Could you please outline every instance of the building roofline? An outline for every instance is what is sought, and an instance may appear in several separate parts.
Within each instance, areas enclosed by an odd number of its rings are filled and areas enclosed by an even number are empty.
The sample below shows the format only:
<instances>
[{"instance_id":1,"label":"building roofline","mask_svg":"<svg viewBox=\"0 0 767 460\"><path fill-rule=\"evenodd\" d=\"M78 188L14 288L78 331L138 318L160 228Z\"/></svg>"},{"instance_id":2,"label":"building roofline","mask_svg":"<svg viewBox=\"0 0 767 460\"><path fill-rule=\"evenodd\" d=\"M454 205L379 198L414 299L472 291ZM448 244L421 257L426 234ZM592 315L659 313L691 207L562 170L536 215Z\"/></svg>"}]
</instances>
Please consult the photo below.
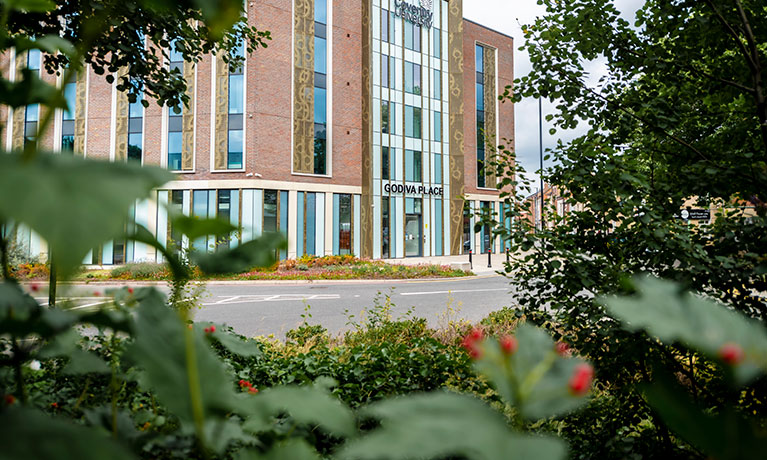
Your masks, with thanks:
<instances>
[{"instance_id":1,"label":"building roofline","mask_svg":"<svg viewBox=\"0 0 767 460\"><path fill-rule=\"evenodd\" d=\"M514 37L508 34L504 33L492 28L486 26L477 22L464 17L463 20L471 23L485 29L500 35L508 38L514 41Z\"/></svg>"}]
</instances>

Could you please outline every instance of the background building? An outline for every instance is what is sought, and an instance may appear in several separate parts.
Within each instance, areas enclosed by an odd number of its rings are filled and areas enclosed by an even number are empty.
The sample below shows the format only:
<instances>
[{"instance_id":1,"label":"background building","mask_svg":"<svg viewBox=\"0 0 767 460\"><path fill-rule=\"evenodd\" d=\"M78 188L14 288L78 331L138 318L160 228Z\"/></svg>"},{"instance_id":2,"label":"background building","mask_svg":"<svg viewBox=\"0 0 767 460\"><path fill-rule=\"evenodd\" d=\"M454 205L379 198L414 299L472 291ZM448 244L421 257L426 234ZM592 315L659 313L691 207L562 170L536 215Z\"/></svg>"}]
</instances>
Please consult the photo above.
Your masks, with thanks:
<instances>
[{"instance_id":1,"label":"background building","mask_svg":"<svg viewBox=\"0 0 767 460\"><path fill-rule=\"evenodd\" d=\"M175 108L132 104L101 77L88 70L65 86L71 110L57 112L55 130L41 142L44 147L88 157L163 166L177 172L179 178L157 191L156 199L136 203L130 217L155 232L160 241L207 250L220 241L182 241L169 225L168 211L204 217L224 217L243 229L224 244L235 245L267 231L282 231L289 239L282 257L349 253L374 259L500 251L500 242L491 240L488 228L474 234L474 211L500 212L496 179L482 164L492 153L485 139L513 139L513 106L496 98L513 80L513 40L509 37L462 18L462 0L262 0L247 2L249 23L273 34L269 47L249 55L241 68L231 69L220 56L210 56L193 66L171 47L168 65L180 69L189 84L190 107ZM159 258L153 249L144 245L114 241L94 250L86 262L101 265ZM7 148L23 146L24 135L36 128L37 110L30 107L2 114L8 122L4 141ZM21 231L19 237L32 254L45 253L45 244L33 233ZM10 55L13 66L25 59L39 63L40 54ZM41 70L43 79L57 80Z\"/></svg>"}]
</instances>

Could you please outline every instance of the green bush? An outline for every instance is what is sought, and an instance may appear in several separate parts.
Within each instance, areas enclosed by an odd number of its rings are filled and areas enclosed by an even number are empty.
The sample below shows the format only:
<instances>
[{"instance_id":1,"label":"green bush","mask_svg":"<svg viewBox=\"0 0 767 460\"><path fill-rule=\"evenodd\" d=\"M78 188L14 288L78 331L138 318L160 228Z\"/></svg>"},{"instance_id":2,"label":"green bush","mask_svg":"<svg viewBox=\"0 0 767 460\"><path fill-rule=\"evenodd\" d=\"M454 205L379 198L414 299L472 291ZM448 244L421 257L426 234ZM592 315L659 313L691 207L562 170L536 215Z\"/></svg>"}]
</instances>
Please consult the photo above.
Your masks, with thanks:
<instances>
[{"instance_id":1,"label":"green bush","mask_svg":"<svg viewBox=\"0 0 767 460\"><path fill-rule=\"evenodd\" d=\"M146 280L162 280L167 279L171 276L165 264L161 264L148 262L134 262L113 268L110 273L110 277L117 279Z\"/></svg>"}]
</instances>

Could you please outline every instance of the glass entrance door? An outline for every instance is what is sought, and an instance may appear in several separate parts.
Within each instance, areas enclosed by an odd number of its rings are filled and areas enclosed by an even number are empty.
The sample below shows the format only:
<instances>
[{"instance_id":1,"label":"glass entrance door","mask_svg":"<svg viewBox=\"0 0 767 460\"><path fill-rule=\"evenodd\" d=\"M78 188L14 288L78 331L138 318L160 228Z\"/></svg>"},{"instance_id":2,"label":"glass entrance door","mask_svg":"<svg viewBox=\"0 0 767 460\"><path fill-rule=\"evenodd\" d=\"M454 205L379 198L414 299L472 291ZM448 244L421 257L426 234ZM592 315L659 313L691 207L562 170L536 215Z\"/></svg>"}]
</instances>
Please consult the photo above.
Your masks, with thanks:
<instances>
[{"instance_id":1,"label":"glass entrance door","mask_svg":"<svg viewBox=\"0 0 767 460\"><path fill-rule=\"evenodd\" d=\"M422 254L422 240L421 219L421 215L415 214L406 214L405 219L405 257L420 257Z\"/></svg>"}]
</instances>

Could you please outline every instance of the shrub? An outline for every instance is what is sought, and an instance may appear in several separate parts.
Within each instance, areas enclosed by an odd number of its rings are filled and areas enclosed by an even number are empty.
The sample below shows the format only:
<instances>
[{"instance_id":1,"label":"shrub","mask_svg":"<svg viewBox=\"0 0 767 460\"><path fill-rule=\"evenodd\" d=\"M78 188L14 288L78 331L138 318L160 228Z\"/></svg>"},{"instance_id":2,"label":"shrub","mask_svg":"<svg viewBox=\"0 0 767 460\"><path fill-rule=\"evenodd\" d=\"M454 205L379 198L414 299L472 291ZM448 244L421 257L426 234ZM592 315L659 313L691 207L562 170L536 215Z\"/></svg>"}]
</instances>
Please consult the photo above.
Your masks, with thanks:
<instances>
[{"instance_id":1,"label":"shrub","mask_svg":"<svg viewBox=\"0 0 767 460\"><path fill-rule=\"evenodd\" d=\"M113 268L110 273L111 278L122 279L155 280L164 280L170 278L170 274L166 266L161 264L146 262L134 262Z\"/></svg>"}]
</instances>

